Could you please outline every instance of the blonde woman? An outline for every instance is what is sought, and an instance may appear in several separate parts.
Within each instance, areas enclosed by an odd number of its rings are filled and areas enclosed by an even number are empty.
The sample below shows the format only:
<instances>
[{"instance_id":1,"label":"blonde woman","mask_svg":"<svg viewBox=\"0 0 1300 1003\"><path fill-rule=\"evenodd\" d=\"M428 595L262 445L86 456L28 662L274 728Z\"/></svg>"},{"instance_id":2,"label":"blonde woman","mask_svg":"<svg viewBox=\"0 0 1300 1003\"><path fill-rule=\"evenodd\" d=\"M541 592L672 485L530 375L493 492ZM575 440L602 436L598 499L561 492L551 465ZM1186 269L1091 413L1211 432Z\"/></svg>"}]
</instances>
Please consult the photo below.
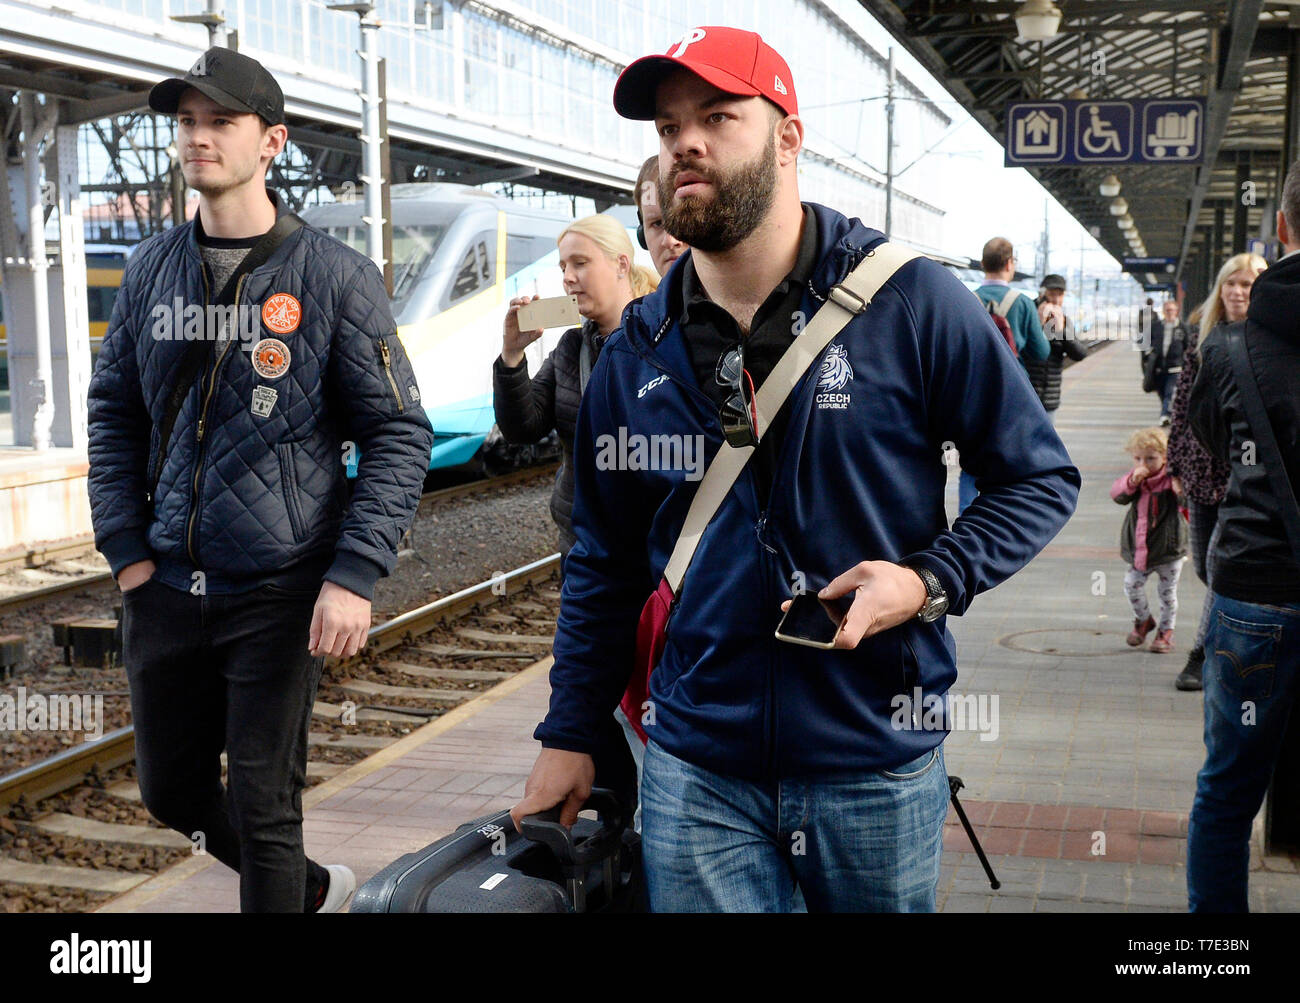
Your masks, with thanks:
<instances>
[{"instance_id":1,"label":"blonde woman","mask_svg":"<svg viewBox=\"0 0 1300 1003\"><path fill-rule=\"evenodd\" d=\"M531 380L523 350L542 335L542 330L520 331L517 310L534 297L512 298L504 323L503 351L494 364L494 401L497 424L507 441L524 444L535 442L556 429L562 446L563 461L551 496L551 514L558 527L560 553L566 557L574 541L571 519L574 488L572 471L574 436L579 405L586 380L607 337L620 325L624 309L630 301L655 290L659 278L653 271L634 262L634 251L625 227L610 215L593 215L573 222L557 238L565 292L575 296L584 321L581 327L568 330Z\"/></svg>"},{"instance_id":2,"label":"blonde woman","mask_svg":"<svg viewBox=\"0 0 1300 1003\"><path fill-rule=\"evenodd\" d=\"M1180 481L1189 511L1189 530L1193 567L1198 578L1209 587L1210 579L1207 557L1220 503L1226 490L1230 470L1225 463L1207 452L1193 433L1188 421L1189 396L1200 366L1199 344L1210 331L1222 324L1237 323L1245 319L1254 281L1268 266L1261 256L1243 253L1231 257L1219 271L1210 294L1198 309L1199 322L1190 330L1173 401L1168 446L1168 468L1171 476ZM1207 587L1207 595L1192 650L1174 685L1181 690L1198 690L1202 688L1203 645L1208 619L1211 595Z\"/></svg>"}]
</instances>

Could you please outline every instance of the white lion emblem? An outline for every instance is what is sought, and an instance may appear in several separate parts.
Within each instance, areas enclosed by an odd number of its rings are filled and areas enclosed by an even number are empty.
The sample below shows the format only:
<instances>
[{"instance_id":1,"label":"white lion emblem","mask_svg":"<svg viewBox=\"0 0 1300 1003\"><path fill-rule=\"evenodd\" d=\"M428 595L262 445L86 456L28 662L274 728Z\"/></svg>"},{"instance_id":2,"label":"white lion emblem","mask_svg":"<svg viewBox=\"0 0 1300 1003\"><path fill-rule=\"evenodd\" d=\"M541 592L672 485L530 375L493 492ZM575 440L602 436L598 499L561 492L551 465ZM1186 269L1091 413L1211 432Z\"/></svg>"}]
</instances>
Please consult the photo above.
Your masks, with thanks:
<instances>
[{"instance_id":1,"label":"white lion emblem","mask_svg":"<svg viewBox=\"0 0 1300 1003\"><path fill-rule=\"evenodd\" d=\"M855 376L847 357L847 350L843 344L832 344L829 348L822 364L819 375L817 389L823 392L831 392L840 390Z\"/></svg>"}]
</instances>

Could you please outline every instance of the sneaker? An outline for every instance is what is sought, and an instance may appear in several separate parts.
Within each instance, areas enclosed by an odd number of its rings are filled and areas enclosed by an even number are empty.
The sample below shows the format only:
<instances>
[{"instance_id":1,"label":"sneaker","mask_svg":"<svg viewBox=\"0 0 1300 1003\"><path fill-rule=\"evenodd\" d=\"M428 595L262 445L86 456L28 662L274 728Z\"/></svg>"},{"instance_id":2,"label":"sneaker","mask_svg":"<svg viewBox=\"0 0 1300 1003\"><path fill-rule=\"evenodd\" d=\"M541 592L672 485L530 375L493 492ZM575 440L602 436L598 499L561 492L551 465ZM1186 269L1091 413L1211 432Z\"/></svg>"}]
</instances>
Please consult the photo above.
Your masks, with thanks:
<instances>
[{"instance_id":1,"label":"sneaker","mask_svg":"<svg viewBox=\"0 0 1300 1003\"><path fill-rule=\"evenodd\" d=\"M1135 621L1134 627L1126 639L1126 643L1130 646L1137 647L1143 643L1148 633L1154 629L1156 624L1153 618L1148 616L1145 621Z\"/></svg>"},{"instance_id":2,"label":"sneaker","mask_svg":"<svg viewBox=\"0 0 1300 1003\"><path fill-rule=\"evenodd\" d=\"M1171 426L1171 419L1170 415L1162 415L1160 419L1160 424L1162 427Z\"/></svg>"},{"instance_id":3,"label":"sneaker","mask_svg":"<svg viewBox=\"0 0 1300 1003\"><path fill-rule=\"evenodd\" d=\"M1198 691L1203 689L1202 675L1204 658L1204 648L1198 647L1189 652L1186 665L1175 681L1175 687L1181 691Z\"/></svg>"},{"instance_id":4,"label":"sneaker","mask_svg":"<svg viewBox=\"0 0 1300 1003\"><path fill-rule=\"evenodd\" d=\"M324 866L329 875L328 890L324 901L316 912L321 913L333 913L340 912L350 899L355 891L356 883L355 875L348 866L335 864Z\"/></svg>"},{"instance_id":5,"label":"sneaker","mask_svg":"<svg viewBox=\"0 0 1300 1003\"><path fill-rule=\"evenodd\" d=\"M1149 647L1150 651L1156 653L1170 653L1173 649L1173 629L1159 631Z\"/></svg>"}]
</instances>

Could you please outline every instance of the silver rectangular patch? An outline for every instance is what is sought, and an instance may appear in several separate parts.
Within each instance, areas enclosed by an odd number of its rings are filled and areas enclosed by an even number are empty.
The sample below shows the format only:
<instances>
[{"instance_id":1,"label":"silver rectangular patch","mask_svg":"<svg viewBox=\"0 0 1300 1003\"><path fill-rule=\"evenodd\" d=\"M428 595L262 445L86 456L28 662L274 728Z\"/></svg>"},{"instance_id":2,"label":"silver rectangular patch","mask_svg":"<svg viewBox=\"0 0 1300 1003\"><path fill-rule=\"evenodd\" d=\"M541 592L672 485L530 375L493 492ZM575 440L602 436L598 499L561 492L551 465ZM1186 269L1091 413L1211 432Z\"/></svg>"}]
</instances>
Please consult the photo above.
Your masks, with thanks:
<instances>
[{"instance_id":1,"label":"silver rectangular patch","mask_svg":"<svg viewBox=\"0 0 1300 1003\"><path fill-rule=\"evenodd\" d=\"M278 397L278 391L270 387L260 385L254 388L251 406L251 413L258 417L269 417Z\"/></svg>"}]
</instances>

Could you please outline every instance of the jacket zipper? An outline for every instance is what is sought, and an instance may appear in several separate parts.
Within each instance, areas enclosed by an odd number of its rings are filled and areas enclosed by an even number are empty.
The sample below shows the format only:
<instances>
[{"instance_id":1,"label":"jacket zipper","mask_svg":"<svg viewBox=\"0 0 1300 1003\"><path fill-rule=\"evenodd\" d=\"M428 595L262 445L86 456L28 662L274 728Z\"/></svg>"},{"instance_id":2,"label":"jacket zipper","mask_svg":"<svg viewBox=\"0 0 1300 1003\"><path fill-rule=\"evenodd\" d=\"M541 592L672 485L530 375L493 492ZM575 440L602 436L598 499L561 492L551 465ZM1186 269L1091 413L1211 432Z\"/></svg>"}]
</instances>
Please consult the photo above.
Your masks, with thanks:
<instances>
[{"instance_id":1,"label":"jacket zipper","mask_svg":"<svg viewBox=\"0 0 1300 1003\"><path fill-rule=\"evenodd\" d=\"M387 342L381 336L380 347L385 373L397 403L398 413L404 413L404 406L394 378L392 372L390 351Z\"/></svg>"},{"instance_id":2,"label":"jacket zipper","mask_svg":"<svg viewBox=\"0 0 1300 1003\"><path fill-rule=\"evenodd\" d=\"M207 414L216 385L222 363L234 343L232 338L221 350L214 364L213 369L203 401L196 432L197 451L192 489L191 508L186 533L187 552L196 568L199 562L194 545L194 534L199 507L200 484L205 453L203 442L204 438ZM234 300L235 311L237 316L242 287L248 275L241 276L237 285ZM205 292L204 303L206 312L209 292L205 273L204 278Z\"/></svg>"}]
</instances>

